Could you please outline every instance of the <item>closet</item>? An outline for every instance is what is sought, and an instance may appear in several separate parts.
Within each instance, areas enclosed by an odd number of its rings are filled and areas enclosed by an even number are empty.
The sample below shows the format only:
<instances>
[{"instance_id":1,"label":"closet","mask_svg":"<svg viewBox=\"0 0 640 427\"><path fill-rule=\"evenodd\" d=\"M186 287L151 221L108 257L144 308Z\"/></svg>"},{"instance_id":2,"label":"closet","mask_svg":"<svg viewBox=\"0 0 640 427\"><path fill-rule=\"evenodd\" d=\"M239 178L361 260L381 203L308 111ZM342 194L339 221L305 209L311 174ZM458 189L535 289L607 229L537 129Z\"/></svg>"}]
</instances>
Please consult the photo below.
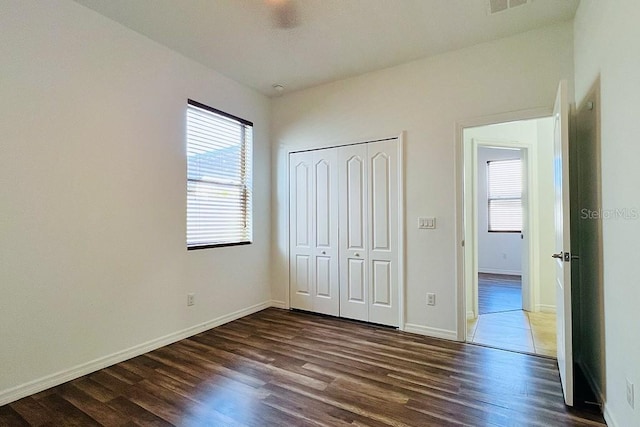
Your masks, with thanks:
<instances>
[{"instance_id":1,"label":"closet","mask_svg":"<svg viewBox=\"0 0 640 427\"><path fill-rule=\"evenodd\" d=\"M290 307L320 313L393 326L398 326L400 301L399 288L399 222L402 208L400 190L401 169L400 139L395 138L387 140L291 153L289 158L290 218L290 248L289 255L290 277Z\"/></svg>"}]
</instances>

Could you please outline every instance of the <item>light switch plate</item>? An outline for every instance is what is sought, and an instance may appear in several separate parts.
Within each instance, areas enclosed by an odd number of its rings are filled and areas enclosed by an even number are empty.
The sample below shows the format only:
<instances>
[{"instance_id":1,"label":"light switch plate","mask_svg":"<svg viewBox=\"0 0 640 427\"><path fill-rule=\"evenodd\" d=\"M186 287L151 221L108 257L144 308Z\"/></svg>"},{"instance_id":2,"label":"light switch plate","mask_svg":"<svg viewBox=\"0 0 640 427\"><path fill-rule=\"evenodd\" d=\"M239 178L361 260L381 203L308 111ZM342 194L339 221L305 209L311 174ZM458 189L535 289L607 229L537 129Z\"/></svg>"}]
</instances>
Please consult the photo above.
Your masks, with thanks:
<instances>
[{"instance_id":1,"label":"light switch plate","mask_svg":"<svg viewBox=\"0 0 640 427\"><path fill-rule=\"evenodd\" d=\"M433 217L420 217L418 223L418 228L421 229L435 229L436 227L436 219Z\"/></svg>"}]
</instances>

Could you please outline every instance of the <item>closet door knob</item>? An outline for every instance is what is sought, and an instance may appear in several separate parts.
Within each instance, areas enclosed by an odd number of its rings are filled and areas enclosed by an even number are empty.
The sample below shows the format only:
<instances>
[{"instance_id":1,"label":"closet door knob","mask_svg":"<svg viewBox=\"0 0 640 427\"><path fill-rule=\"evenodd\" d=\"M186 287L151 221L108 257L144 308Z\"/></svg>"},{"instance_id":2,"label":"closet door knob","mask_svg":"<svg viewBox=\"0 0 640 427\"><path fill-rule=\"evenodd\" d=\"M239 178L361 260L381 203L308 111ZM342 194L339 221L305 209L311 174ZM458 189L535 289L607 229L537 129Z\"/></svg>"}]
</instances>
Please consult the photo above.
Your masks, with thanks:
<instances>
[{"instance_id":1,"label":"closet door knob","mask_svg":"<svg viewBox=\"0 0 640 427\"><path fill-rule=\"evenodd\" d=\"M355 256L358 257L360 256L359 253L355 253Z\"/></svg>"},{"instance_id":2,"label":"closet door knob","mask_svg":"<svg viewBox=\"0 0 640 427\"><path fill-rule=\"evenodd\" d=\"M326 254L326 251L324 251L320 252L324 255Z\"/></svg>"}]
</instances>

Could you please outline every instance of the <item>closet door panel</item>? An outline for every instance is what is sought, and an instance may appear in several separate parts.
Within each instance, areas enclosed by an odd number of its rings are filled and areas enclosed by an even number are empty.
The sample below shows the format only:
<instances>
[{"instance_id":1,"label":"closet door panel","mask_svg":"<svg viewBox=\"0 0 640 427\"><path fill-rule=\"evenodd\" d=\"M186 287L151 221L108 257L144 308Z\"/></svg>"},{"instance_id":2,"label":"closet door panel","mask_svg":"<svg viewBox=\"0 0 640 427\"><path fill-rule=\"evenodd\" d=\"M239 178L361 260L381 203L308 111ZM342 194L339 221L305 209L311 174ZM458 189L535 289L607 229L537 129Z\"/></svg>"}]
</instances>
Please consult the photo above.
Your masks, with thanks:
<instances>
[{"instance_id":1,"label":"closet door panel","mask_svg":"<svg viewBox=\"0 0 640 427\"><path fill-rule=\"evenodd\" d=\"M371 214L372 250L390 250L390 240L389 236L390 228L390 187L391 183L390 174L390 156L383 152L378 152L371 160L371 183L372 187L371 196Z\"/></svg>"},{"instance_id":2,"label":"closet door panel","mask_svg":"<svg viewBox=\"0 0 640 427\"><path fill-rule=\"evenodd\" d=\"M399 156L398 139L380 142L371 143L367 145L370 170L369 179L369 215L370 233L368 258L368 268L371 279L369 283L369 291L371 295L369 302L369 321L392 326L398 326L398 226L399 196L398 191L399 185L398 178Z\"/></svg>"},{"instance_id":3,"label":"closet door panel","mask_svg":"<svg viewBox=\"0 0 640 427\"><path fill-rule=\"evenodd\" d=\"M311 218L310 205L311 191L311 176L308 163L301 161L295 166L295 211L295 219L296 225L295 229L296 247L310 248L311 234L311 226L310 222Z\"/></svg>"},{"instance_id":4,"label":"closet door panel","mask_svg":"<svg viewBox=\"0 0 640 427\"><path fill-rule=\"evenodd\" d=\"M313 310L313 300L312 296L314 287L313 279L314 273L313 259L312 206L312 178L313 157L308 153L292 153L289 160L290 198L290 263L290 307L299 309Z\"/></svg>"},{"instance_id":5,"label":"closet door panel","mask_svg":"<svg viewBox=\"0 0 640 427\"><path fill-rule=\"evenodd\" d=\"M312 152L313 158L313 196L312 229L314 234L312 238L315 273L314 277L315 287L313 306L313 311L325 314L339 316L339 310L338 243L338 178L337 149L324 149Z\"/></svg>"},{"instance_id":6,"label":"closet door panel","mask_svg":"<svg viewBox=\"0 0 640 427\"><path fill-rule=\"evenodd\" d=\"M332 283L332 265L330 257L317 256L316 259L316 297L331 298L332 296L332 291L331 287Z\"/></svg>"},{"instance_id":7,"label":"closet door panel","mask_svg":"<svg viewBox=\"0 0 640 427\"><path fill-rule=\"evenodd\" d=\"M392 301L391 296L391 262L387 261L375 260L372 263L372 304L378 306L391 306Z\"/></svg>"},{"instance_id":8,"label":"closet door panel","mask_svg":"<svg viewBox=\"0 0 640 427\"><path fill-rule=\"evenodd\" d=\"M364 214L366 210L366 186L365 159L357 155L352 155L346 162L346 178L344 191L346 191L346 223L347 243L346 248L353 250L364 250L365 240L366 218Z\"/></svg>"},{"instance_id":9,"label":"closet door panel","mask_svg":"<svg viewBox=\"0 0 640 427\"><path fill-rule=\"evenodd\" d=\"M358 259L348 259L347 272L348 278L346 283L347 301L349 303L366 304L365 296L367 295L366 289L365 276L366 266L364 260Z\"/></svg>"},{"instance_id":10,"label":"closet door panel","mask_svg":"<svg viewBox=\"0 0 640 427\"><path fill-rule=\"evenodd\" d=\"M369 287L367 283L368 271L366 263L367 251L366 247L367 241L367 150L366 145L354 145L340 148L338 154L339 164L340 248L340 316L353 319L367 321L369 317L368 310Z\"/></svg>"},{"instance_id":11,"label":"closet door panel","mask_svg":"<svg viewBox=\"0 0 640 427\"><path fill-rule=\"evenodd\" d=\"M315 196L316 240L317 247L323 247L327 248L331 246L332 241L331 232L332 221L336 221L332 216L332 207L336 202L330 199L334 190L331 188L332 180L330 175L331 171L331 166L327 163L327 159L321 158L315 165L315 176L316 180L315 188L316 192ZM332 166L335 168L335 164Z\"/></svg>"},{"instance_id":12,"label":"closet door panel","mask_svg":"<svg viewBox=\"0 0 640 427\"><path fill-rule=\"evenodd\" d=\"M294 284L295 288L295 293L299 295L309 296L311 292L311 283L312 285L310 258L308 255L297 255L295 261L295 280Z\"/></svg>"}]
</instances>

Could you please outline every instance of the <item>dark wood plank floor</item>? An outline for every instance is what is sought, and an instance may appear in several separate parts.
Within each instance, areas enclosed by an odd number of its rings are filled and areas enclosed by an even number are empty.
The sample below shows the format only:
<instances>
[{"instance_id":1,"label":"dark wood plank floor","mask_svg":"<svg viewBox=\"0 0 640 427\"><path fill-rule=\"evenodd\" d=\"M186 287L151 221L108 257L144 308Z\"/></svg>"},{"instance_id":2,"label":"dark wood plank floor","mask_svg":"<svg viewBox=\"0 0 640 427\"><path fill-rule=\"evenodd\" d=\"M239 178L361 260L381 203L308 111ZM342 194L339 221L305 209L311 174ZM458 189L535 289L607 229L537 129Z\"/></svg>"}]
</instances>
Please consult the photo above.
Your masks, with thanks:
<instances>
[{"instance_id":1,"label":"dark wood plank floor","mask_svg":"<svg viewBox=\"0 0 640 427\"><path fill-rule=\"evenodd\" d=\"M602 426L599 415L565 407L554 360L409 334L390 329L327 317L268 308L263 311L4 406L0 408L0 425L5 426L277 426L439 426L458 425L481 426Z\"/></svg>"},{"instance_id":2,"label":"dark wood plank floor","mask_svg":"<svg viewBox=\"0 0 640 427\"><path fill-rule=\"evenodd\" d=\"M521 276L478 273L478 304L479 314L484 314L522 309L522 295Z\"/></svg>"}]
</instances>

